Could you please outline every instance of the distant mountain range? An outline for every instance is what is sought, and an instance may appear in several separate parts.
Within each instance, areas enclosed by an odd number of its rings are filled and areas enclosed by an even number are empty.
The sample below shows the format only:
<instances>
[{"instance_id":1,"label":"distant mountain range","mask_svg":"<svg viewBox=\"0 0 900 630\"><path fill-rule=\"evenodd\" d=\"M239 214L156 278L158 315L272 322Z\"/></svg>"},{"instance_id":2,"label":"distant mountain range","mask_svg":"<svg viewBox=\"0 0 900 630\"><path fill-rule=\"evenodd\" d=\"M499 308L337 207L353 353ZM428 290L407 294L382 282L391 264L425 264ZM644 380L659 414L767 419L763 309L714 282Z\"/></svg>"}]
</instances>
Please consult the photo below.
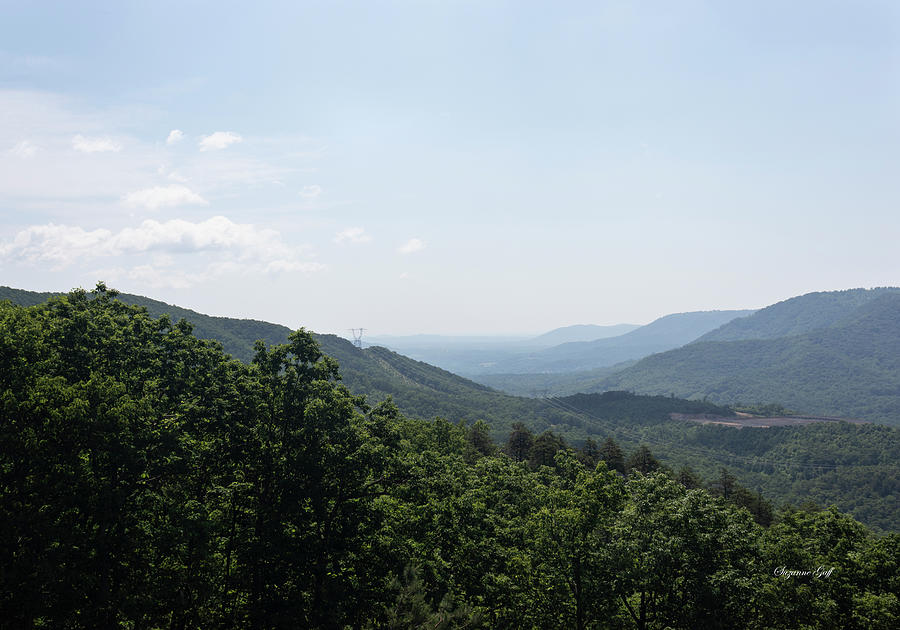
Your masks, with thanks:
<instances>
[{"instance_id":1,"label":"distant mountain range","mask_svg":"<svg viewBox=\"0 0 900 630\"><path fill-rule=\"evenodd\" d=\"M679 348L648 356L638 361L595 370L553 374L511 374L478 376L479 382L520 395L568 395L578 392L601 392L611 390L629 390L644 394L660 394L688 398L702 398L722 404L776 403L799 412L857 418L900 426L900 288L877 288L807 294L774 304L749 316L737 318Z\"/></svg>"},{"instance_id":2,"label":"distant mountain range","mask_svg":"<svg viewBox=\"0 0 900 630\"><path fill-rule=\"evenodd\" d=\"M618 337L558 345L519 359L531 366L539 365L560 370L554 374L509 374L475 377L493 386L525 395L558 395L623 390L732 404L778 403L797 412L853 417L900 426L900 288L885 288L808 294L780 302L759 311L716 311L670 315ZM390 394L407 414L425 417L440 415L473 421L480 418L493 422L499 430L517 420L533 421L536 428L552 427L575 436L586 426L584 418L550 409L541 401L507 395L452 373L380 347L361 349L335 335L316 335L324 353L338 358L346 385L354 392L369 395L374 402ZM256 338L275 344L286 341L289 328L255 320L212 317L140 296L122 295L123 301L143 306L155 317L165 313L191 321L198 337L220 340L225 350L245 362L251 359ZM562 369L624 359L626 352L648 353L665 344L682 346L629 362L566 373ZM0 287L0 297L25 306L42 302L52 295Z\"/></svg>"},{"instance_id":3,"label":"distant mountain range","mask_svg":"<svg viewBox=\"0 0 900 630\"><path fill-rule=\"evenodd\" d=\"M598 325L583 324L563 327L552 330L536 337L531 340L534 345L549 346L575 342L588 342L623 335L641 327L633 324L623 324L602 326Z\"/></svg>"},{"instance_id":4,"label":"distant mountain range","mask_svg":"<svg viewBox=\"0 0 900 630\"><path fill-rule=\"evenodd\" d=\"M380 347L360 348L335 335L315 335L324 353L337 359L345 386L374 405L390 395L406 415L423 418L444 417L454 422L483 419L491 424L496 439L504 440L514 422L523 422L536 432L550 430L576 444L590 435L599 441L613 435L627 450L648 443L659 458L673 466L690 465L710 480L727 465L747 487L760 488L774 499L798 502L811 498L824 504L835 503L886 532L895 529L897 509L889 498L897 493L897 428L837 423L770 429L737 429L672 421L670 412L730 414L730 410L713 407L712 401L779 402L802 412L859 417L894 424L900 416L900 289L881 289L800 296L728 323L685 346L624 365L576 373L518 375L528 379L559 379L553 386L576 383L584 391L620 390L559 398L522 398L501 393L462 377ZM244 361L252 360L254 342L283 343L291 331L286 327L259 321L214 317L140 296L121 294L120 300L145 307L151 315L191 321L197 337L219 340L227 352ZM0 299L25 306L39 304L55 295L0 287ZM684 317L659 319L658 329L678 330ZM628 394L628 390L661 394L654 397ZM823 470L811 469L808 462L826 462ZM708 398L710 402L685 400L681 398ZM800 467L777 465L797 461Z\"/></svg>"},{"instance_id":5,"label":"distant mountain range","mask_svg":"<svg viewBox=\"0 0 900 630\"><path fill-rule=\"evenodd\" d=\"M752 310L690 312L667 315L622 335L585 342L571 342L496 362L481 373L509 373L532 374L573 372L608 367L626 361L638 359L654 353L676 348L692 341L732 320L752 314Z\"/></svg>"},{"instance_id":6,"label":"distant mountain range","mask_svg":"<svg viewBox=\"0 0 900 630\"><path fill-rule=\"evenodd\" d=\"M491 372L495 365L562 343L588 341L619 336L640 327L632 324L620 324L611 326L589 325L575 325L558 328L537 336L460 336L423 334L404 336L369 336L364 339L364 345L380 345L415 359L429 363L462 375L469 376Z\"/></svg>"},{"instance_id":7,"label":"distant mountain range","mask_svg":"<svg viewBox=\"0 0 900 630\"><path fill-rule=\"evenodd\" d=\"M610 389L627 389L650 394L669 394L689 398L704 398L721 403L777 402L789 408L808 413L856 417L900 426L900 289L885 288L809 294L770 306L747 318L733 322L681 348L648 357L614 374L599 379L582 391L604 391Z\"/></svg>"},{"instance_id":8,"label":"distant mountain range","mask_svg":"<svg viewBox=\"0 0 900 630\"><path fill-rule=\"evenodd\" d=\"M563 327L535 337L527 338L495 337L459 337L424 335L368 338L368 343L383 345L395 351L478 381L493 384L492 374L553 374L605 368L627 361L637 360L653 353L679 347L735 318L751 314L751 310L682 313L668 315L643 326L624 324L612 326L578 325Z\"/></svg>"}]
</instances>

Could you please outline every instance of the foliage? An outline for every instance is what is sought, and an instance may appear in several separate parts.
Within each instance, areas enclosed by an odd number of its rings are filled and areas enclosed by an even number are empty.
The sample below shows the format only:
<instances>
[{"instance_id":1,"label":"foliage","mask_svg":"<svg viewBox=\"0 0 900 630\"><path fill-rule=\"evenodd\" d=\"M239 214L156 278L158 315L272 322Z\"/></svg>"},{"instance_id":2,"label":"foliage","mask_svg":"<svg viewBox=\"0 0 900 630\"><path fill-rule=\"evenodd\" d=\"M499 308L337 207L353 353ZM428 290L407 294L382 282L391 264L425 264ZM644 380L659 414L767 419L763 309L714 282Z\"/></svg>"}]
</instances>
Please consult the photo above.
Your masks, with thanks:
<instances>
[{"instance_id":1,"label":"foliage","mask_svg":"<svg viewBox=\"0 0 900 630\"><path fill-rule=\"evenodd\" d=\"M431 418L439 416L472 423L483 420L492 426L494 437L505 436L514 422L526 422L537 430L549 429L571 438L580 439L586 436L585 420L577 414L550 407L540 401L507 395L448 372L379 347L360 349L337 335L313 334L323 353L337 360L341 366L342 382L352 393L365 396L374 404L390 397L403 413L414 417ZM194 334L199 338L219 341L226 352L245 363L251 363L256 353L255 341L261 340L268 344L285 344L291 331L287 327L254 320L213 317L141 296L121 294L117 297L125 303L144 307L152 318L167 317L172 321L183 319L191 323ZM8 299L17 305L40 305L54 295L0 287L0 300Z\"/></svg>"},{"instance_id":2,"label":"foliage","mask_svg":"<svg viewBox=\"0 0 900 630\"><path fill-rule=\"evenodd\" d=\"M775 619L785 628L890 628L898 622L898 536L881 537L839 510L781 510L767 529L745 500L756 496L721 469L709 492L697 473L682 470L677 481L665 467L646 474L633 465L626 477L600 463L584 465L604 450L586 443L578 453L555 431L533 435L525 425L515 427L533 440L519 460L493 451L486 426L406 418L390 399L372 406L340 384L338 366L306 331L295 331L284 344L257 344L251 365L232 360L217 343L197 340L188 322L154 319L101 285L90 295L80 290L29 308L0 304L0 617L11 628L369 628L396 627L491 628L765 628ZM793 443L730 437L695 426L696 436L750 452ZM647 446L632 451L635 463L656 461ZM664 430L673 423L647 424L641 430ZM811 574L784 577L781 567ZM835 569L827 576L812 574L818 566ZM678 481L700 480L696 489Z\"/></svg>"},{"instance_id":3,"label":"foliage","mask_svg":"<svg viewBox=\"0 0 900 630\"><path fill-rule=\"evenodd\" d=\"M590 391L629 389L648 394L673 394L686 398L709 398L712 402L766 401L808 413L862 419L896 425L900 422L900 291L888 291L863 304L832 326L786 337L719 341L699 341L681 348L645 358L632 366L594 383Z\"/></svg>"}]
</instances>

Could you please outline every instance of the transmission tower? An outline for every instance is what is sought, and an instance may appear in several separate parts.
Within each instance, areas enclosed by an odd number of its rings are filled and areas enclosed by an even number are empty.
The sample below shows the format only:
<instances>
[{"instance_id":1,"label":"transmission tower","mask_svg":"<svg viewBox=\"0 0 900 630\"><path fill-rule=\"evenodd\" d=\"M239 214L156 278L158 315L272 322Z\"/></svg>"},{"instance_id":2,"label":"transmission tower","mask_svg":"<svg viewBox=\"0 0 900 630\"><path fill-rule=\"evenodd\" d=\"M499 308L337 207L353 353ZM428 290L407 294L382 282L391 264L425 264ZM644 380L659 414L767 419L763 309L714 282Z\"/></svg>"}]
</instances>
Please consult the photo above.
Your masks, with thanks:
<instances>
[{"instance_id":1,"label":"transmission tower","mask_svg":"<svg viewBox=\"0 0 900 630\"><path fill-rule=\"evenodd\" d=\"M361 328L352 328L348 330L350 330L353 336L353 344L358 348L362 349L362 340L363 332L367 329Z\"/></svg>"}]
</instances>

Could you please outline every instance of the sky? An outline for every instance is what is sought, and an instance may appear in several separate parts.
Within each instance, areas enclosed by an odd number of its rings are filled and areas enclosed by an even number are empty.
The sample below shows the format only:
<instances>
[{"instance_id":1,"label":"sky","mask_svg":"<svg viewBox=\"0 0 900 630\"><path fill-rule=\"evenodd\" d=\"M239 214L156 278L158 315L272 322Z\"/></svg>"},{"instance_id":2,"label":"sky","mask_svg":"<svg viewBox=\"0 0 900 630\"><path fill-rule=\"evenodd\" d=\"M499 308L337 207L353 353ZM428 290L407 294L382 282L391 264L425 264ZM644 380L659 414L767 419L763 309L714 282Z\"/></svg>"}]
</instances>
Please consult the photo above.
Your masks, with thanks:
<instances>
[{"instance_id":1,"label":"sky","mask_svg":"<svg viewBox=\"0 0 900 630\"><path fill-rule=\"evenodd\" d=\"M433 0L179 2L0 1L0 285L47 292L107 285L214 315L253 318L347 336L352 326L376 334L531 334L571 324L644 323L673 312L761 307L805 292L900 285L900 3L889 1L810 2Z\"/></svg>"}]
</instances>

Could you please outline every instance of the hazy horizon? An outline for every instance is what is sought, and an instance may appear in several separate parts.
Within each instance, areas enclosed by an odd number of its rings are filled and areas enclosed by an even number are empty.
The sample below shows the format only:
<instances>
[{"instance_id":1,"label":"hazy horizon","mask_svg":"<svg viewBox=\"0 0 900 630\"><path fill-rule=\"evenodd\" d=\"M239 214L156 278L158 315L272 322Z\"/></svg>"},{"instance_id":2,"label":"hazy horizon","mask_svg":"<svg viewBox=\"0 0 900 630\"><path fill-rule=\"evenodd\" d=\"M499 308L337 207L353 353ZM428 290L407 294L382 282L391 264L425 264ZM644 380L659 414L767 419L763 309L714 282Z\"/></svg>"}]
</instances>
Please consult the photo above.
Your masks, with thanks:
<instances>
[{"instance_id":1,"label":"hazy horizon","mask_svg":"<svg viewBox=\"0 0 900 630\"><path fill-rule=\"evenodd\" d=\"M259 2L247 7L195 2L45 4L0 1L0 284L36 291L63 291L103 280L113 287L217 316L252 318L346 336L349 328L363 326L373 335L531 336L572 324L645 324L670 313L758 308L808 292L897 285L900 266L900 157L900 6L893 2L687 3L453 1Z\"/></svg>"}]
</instances>

